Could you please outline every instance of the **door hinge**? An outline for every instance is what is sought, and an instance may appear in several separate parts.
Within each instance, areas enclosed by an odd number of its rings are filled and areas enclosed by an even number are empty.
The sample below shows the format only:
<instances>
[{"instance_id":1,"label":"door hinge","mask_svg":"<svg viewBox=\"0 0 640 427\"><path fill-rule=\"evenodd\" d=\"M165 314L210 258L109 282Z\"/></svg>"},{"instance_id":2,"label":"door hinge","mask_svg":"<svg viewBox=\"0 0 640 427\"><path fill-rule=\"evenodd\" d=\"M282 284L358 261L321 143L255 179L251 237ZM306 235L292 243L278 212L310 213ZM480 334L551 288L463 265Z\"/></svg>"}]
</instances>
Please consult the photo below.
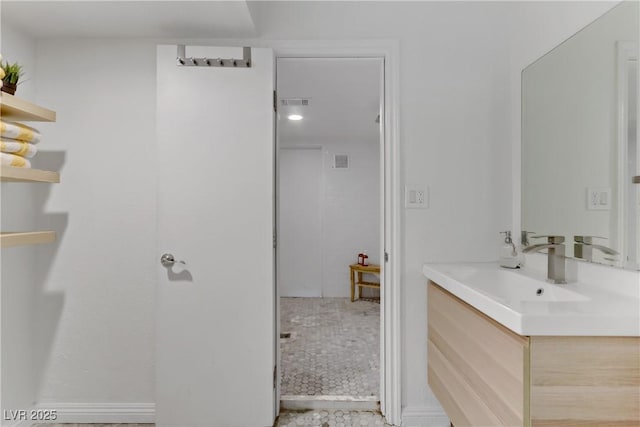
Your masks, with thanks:
<instances>
[{"instance_id":1,"label":"door hinge","mask_svg":"<svg viewBox=\"0 0 640 427\"><path fill-rule=\"evenodd\" d=\"M275 89L273 92L273 106L274 112L277 112L277 92Z\"/></svg>"},{"instance_id":2,"label":"door hinge","mask_svg":"<svg viewBox=\"0 0 640 427\"><path fill-rule=\"evenodd\" d=\"M277 379L277 365L274 365L273 372L273 388L276 389Z\"/></svg>"},{"instance_id":3,"label":"door hinge","mask_svg":"<svg viewBox=\"0 0 640 427\"><path fill-rule=\"evenodd\" d=\"M389 255L386 251L384 254L384 261L387 262L389 261Z\"/></svg>"},{"instance_id":4,"label":"door hinge","mask_svg":"<svg viewBox=\"0 0 640 427\"><path fill-rule=\"evenodd\" d=\"M273 236L273 248L276 249L277 247L277 233L274 229Z\"/></svg>"}]
</instances>

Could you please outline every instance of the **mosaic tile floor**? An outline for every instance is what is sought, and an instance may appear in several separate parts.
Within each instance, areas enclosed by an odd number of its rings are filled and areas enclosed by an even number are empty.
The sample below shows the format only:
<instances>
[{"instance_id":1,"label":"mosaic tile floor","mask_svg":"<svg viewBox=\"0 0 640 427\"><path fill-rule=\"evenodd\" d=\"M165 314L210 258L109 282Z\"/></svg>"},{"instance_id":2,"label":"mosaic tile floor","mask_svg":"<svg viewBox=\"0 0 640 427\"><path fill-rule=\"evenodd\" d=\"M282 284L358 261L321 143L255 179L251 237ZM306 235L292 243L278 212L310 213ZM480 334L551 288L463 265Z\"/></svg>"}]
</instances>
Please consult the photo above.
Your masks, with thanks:
<instances>
[{"instance_id":1,"label":"mosaic tile floor","mask_svg":"<svg viewBox=\"0 0 640 427\"><path fill-rule=\"evenodd\" d=\"M62 424L37 424L31 427L154 427L156 424L128 424L124 423L110 424L99 424L94 423L90 424L74 423L66 423Z\"/></svg>"},{"instance_id":2,"label":"mosaic tile floor","mask_svg":"<svg viewBox=\"0 0 640 427\"><path fill-rule=\"evenodd\" d=\"M378 426L391 426L384 422L384 418L377 412L329 410L322 410L318 411L285 411L281 413L275 425L277 427L295 427L304 426L335 427Z\"/></svg>"},{"instance_id":3,"label":"mosaic tile floor","mask_svg":"<svg viewBox=\"0 0 640 427\"><path fill-rule=\"evenodd\" d=\"M316 411L311 410L307 411L282 411L274 427L301 427L299 426L340 427L379 426L390 427L379 413L375 412L359 411L325 410ZM156 424L38 424L32 427L154 427Z\"/></svg>"},{"instance_id":4,"label":"mosaic tile floor","mask_svg":"<svg viewBox=\"0 0 640 427\"><path fill-rule=\"evenodd\" d=\"M352 303L348 298L281 298L281 334L291 333L290 338L281 339L281 395L308 396L342 396L367 397L379 395L379 367L380 355L379 350L380 304L369 301L357 301Z\"/></svg>"}]
</instances>

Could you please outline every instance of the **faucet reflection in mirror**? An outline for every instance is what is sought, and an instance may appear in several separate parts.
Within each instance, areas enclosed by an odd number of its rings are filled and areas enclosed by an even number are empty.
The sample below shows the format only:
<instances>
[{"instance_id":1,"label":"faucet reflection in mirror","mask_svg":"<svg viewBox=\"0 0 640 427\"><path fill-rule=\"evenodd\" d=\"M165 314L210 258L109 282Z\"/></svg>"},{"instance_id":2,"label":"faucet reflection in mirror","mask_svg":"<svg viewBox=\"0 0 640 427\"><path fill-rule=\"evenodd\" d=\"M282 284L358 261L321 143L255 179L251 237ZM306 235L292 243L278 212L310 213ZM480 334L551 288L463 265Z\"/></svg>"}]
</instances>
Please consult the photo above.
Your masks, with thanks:
<instances>
[{"instance_id":1,"label":"faucet reflection in mirror","mask_svg":"<svg viewBox=\"0 0 640 427\"><path fill-rule=\"evenodd\" d=\"M525 69L522 74L522 229L537 230L550 235L561 236L575 244L566 245L565 256L635 270L640 269L640 186L633 184L633 177L640 175L640 150L638 146L638 88L639 2L627 1L621 3ZM589 236L602 236L608 240L601 245L594 245Z\"/></svg>"},{"instance_id":2,"label":"faucet reflection in mirror","mask_svg":"<svg viewBox=\"0 0 640 427\"><path fill-rule=\"evenodd\" d=\"M586 261L593 261L593 250L595 249L605 254L614 257L620 255L617 251L605 246L593 243L593 239L604 239L596 236L574 236L574 256L577 258L582 259Z\"/></svg>"}]
</instances>

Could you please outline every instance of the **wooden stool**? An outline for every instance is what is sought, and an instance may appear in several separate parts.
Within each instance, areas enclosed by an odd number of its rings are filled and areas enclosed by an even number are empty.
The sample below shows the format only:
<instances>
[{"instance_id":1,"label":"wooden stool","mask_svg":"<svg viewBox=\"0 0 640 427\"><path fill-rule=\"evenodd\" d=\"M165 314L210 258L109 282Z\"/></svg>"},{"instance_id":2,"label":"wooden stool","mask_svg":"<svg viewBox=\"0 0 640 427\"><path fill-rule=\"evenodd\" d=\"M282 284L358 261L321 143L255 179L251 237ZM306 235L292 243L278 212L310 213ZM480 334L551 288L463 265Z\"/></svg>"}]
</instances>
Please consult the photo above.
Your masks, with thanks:
<instances>
[{"instance_id":1,"label":"wooden stool","mask_svg":"<svg viewBox=\"0 0 640 427\"><path fill-rule=\"evenodd\" d=\"M363 273L380 273L380 266L372 264L367 266L363 266L359 264L352 264L350 267L351 299L352 302L355 301L355 287L358 286L358 298L362 298L362 288L365 287L380 289L380 283L371 282L363 281ZM354 273L357 273L357 281L355 280Z\"/></svg>"}]
</instances>

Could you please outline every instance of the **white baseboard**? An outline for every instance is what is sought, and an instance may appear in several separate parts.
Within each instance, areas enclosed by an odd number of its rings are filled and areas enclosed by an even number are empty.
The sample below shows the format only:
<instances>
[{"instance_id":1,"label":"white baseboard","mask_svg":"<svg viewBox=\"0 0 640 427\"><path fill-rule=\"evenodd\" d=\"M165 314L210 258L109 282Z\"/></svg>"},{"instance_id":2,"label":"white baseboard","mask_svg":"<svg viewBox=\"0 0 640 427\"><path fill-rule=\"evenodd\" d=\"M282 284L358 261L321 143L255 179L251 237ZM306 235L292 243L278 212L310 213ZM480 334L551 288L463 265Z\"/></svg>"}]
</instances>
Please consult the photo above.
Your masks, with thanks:
<instances>
[{"instance_id":1,"label":"white baseboard","mask_svg":"<svg viewBox=\"0 0 640 427\"><path fill-rule=\"evenodd\" d=\"M440 408L426 407L404 407L402 411L402 427L450 427L450 420Z\"/></svg>"},{"instance_id":2,"label":"white baseboard","mask_svg":"<svg viewBox=\"0 0 640 427\"><path fill-rule=\"evenodd\" d=\"M57 419L54 423L155 423L155 403L70 403L52 402L50 403L39 403L38 409L57 410ZM22 425L14 427L26 427Z\"/></svg>"}]
</instances>

